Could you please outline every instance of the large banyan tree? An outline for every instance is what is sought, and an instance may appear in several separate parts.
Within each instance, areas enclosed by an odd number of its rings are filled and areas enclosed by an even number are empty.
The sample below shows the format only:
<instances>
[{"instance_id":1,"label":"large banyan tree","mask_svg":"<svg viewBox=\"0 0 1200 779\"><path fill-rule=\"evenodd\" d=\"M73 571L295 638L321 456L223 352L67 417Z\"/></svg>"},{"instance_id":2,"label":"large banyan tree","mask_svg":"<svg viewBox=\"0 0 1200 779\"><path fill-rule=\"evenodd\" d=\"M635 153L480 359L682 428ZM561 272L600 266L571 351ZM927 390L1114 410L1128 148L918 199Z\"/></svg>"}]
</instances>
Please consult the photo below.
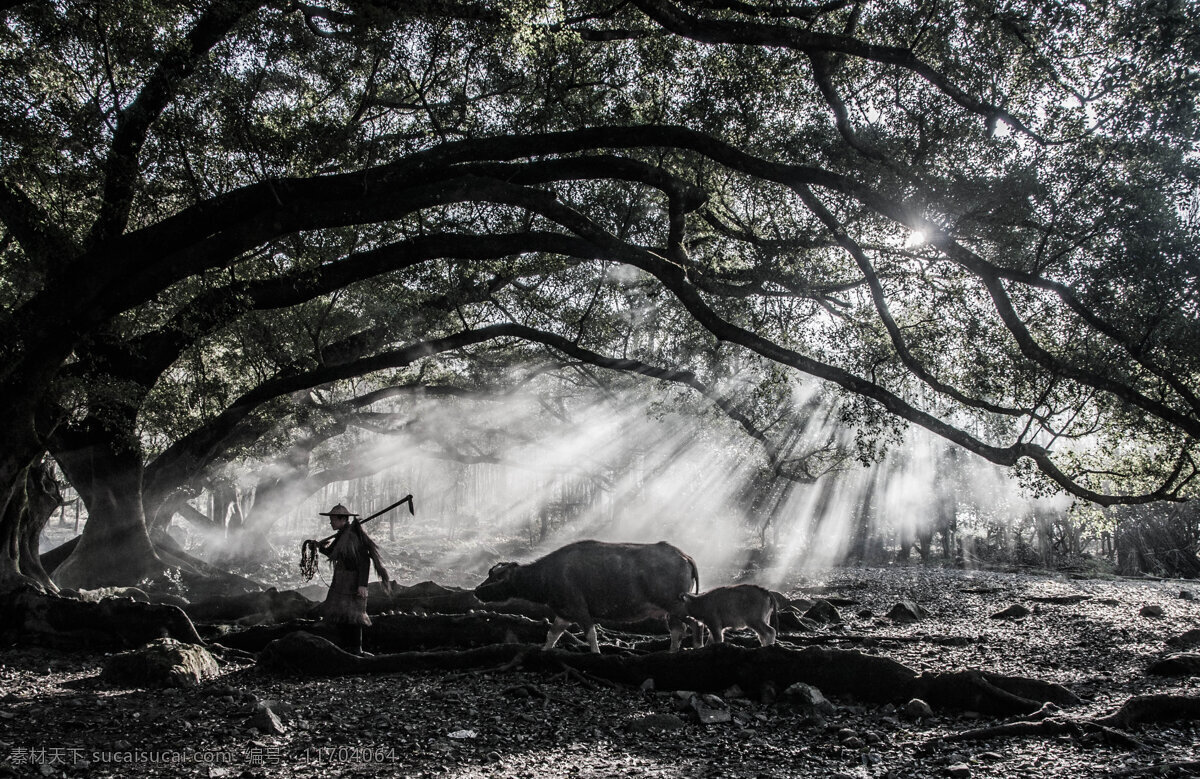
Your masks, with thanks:
<instances>
[{"instance_id":1,"label":"large banyan tree","mask_svg":"<svg viewBox=\"0 0 1200 779\"><path fill-rule=\"evenodd\" d=\"M1044 486L1106 505L1190 497L1200 425L1197 226L1200 11L1191 2L844 0L811 3L726 0L331 0L325 4L254 0L0 2L0 300L2 578L51 586L21 536L38 519L40 464L51 454L86 501L91 516L79 545L54 575L59 584L135 582L168 566L150 531L209 463L264 435L272 420L310 403L313 389L362 376L415 385L454 372L467 379L477 350L535 351L696 390L763 443L775 469L786 472L788 454L755 420L774 397L733 378L734 369L813 377L839 396L848 421L904 420ZM455 357L425 376L414 369L439 355Z\"/></svg>"}]
</instances>

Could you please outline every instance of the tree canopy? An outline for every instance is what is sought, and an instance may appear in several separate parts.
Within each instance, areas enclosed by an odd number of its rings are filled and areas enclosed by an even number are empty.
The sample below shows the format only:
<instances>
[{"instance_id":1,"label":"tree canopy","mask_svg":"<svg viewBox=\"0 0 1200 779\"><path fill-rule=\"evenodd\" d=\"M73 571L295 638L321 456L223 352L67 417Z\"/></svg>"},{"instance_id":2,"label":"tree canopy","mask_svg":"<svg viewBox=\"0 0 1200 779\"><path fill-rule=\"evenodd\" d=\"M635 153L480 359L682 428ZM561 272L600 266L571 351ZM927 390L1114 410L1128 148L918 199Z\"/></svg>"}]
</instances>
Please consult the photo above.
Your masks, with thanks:
<instances>
[{"instance_id":1,"label":"tree canopy","mask_svg":"<svg viewBox=\"0 0 1200 779\"><path fill-rule=\"evenodd\" d=\"M245 0L58 2L0 4L0 264L0 387L8 447L0 457L0 498L10 509L24 502L28 472L49 450L85 496L113 496L96 543L149 549L145 514L238 445L285 449L296 441L262 438L285 413L302 413L308 391L356 379L486 391L496 380L486 365L552 358L688 386L759 442L774 474L804 478L807 464L778 420L805 414L785 388L797 374L822 381L848 424L879 433L901 420L1026 476L1029 483L1108 505L1191 497L1200 419L1197 227L1200 10L1191 2L1006 3L846 0L814 3L666 0L520 2L344 0L323 5ZM5 574L19 576L18 511L5 511Z\"/></svg>"}]
</instances>

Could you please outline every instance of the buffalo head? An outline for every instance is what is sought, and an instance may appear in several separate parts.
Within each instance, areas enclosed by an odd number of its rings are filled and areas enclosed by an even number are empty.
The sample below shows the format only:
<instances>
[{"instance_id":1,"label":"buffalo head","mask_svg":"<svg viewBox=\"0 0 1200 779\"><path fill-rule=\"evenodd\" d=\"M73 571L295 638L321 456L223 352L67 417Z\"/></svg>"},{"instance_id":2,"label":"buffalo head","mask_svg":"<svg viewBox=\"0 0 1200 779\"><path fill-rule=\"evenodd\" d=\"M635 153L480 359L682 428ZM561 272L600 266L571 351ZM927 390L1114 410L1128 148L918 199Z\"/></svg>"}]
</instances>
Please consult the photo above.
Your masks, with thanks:
<instances>
[{"instance_id":1,"label":"buffalo head","mask_svg":"<svg viewBox=\"0 0 1200 779\"><path fill-rule=\"evenodd\" d=\"M474 593L479 600L485 602L493 602L506 600L515 596L513 585L510 578L519 566L516 562L501 562L493 566L489 571L487 579L475 588Z\"/></svg>"}]
</instances>

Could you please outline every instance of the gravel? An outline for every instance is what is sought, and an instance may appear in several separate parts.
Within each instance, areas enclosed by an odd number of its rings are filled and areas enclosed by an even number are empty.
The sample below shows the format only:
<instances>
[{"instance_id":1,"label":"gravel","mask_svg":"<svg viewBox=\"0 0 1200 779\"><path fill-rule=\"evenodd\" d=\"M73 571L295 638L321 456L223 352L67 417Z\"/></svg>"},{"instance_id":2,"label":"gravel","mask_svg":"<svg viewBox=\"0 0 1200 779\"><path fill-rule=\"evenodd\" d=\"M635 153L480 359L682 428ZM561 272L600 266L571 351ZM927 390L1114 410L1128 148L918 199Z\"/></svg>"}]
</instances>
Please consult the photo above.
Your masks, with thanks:
<instances>
[{"instance_id":1,"label":"gravel","mask_svg":"<svg viewBox=\"0 0 1200 779\"><path fill-rule=\"evenodd\" d=\"M495 670L454 674L414 673L332 679L280 678L263 675L246 662L223 663L219 677L189 689L132 690L109 686L98 678L105 656L17 647L0 650L0 776L131 776L280 777L328 775L442 777L815 777L1082 776L1133 775L1157 765L1156 776L1196 776L1200 728L1195 720L1141 726L1134 733L1146 748L1130 752L1092 735L955 742L942 740L958 732L1004 722L970 712L925 711L904 701L877 707L830 695L834 710L816 711L785 695L768 704L733 691L696 700L670 691L616 688L568 677ZM1071 716L1109 714L1131 696L1154 693L1200 696L1200 679L1147 676L1145 665L1175 651L1165 641L1200 626L1200 602L1179 597L1195 583L1088 579L899 566L873 569L841 569L783 590L792 598L836 597L855 602L838 608L843 620L794 637L891 657L918 670L978 669L1059 682L1085 700ZM899 601L912 601L927 615L907 624L882 617ZM1013 603L1030 608L1027 616L995 621L988 616Z\"/></svg>"}]
</instances>

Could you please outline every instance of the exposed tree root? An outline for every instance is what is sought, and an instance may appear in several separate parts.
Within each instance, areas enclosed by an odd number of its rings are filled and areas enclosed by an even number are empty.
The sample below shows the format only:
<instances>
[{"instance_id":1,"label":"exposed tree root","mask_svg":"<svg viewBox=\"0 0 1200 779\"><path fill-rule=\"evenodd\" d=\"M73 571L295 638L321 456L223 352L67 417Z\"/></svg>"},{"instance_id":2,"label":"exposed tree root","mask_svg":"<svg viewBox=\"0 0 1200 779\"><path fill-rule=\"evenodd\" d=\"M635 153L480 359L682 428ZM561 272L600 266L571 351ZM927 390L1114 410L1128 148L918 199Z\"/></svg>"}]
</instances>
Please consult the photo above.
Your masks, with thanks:
<instances>
[{"instance_id":1,"label":"exposed tree root","mask_svg":"<svg viewBox=\"0 0 1200 779\"><path fill-rule=\"evenodd\" d=\"M1048 717L1037 721L1024 720L985 728L976 729L944 737L943 741L981 741L994 739L1055 736L1066 734L1079 738L1089 732L1098 733L1107 741L1115 745L1132 749L1143 748L1144 744L1132 736L1117 729L1103 726L1094 720L1059 717Z\"/></svg>"},{"instance_id":2,"label":"exposed tree root","mask_svg":"<svg viewBox=\"0 0 1200 779\"><path fill-rule=\"evenodd\" d=\"M161 571L151 571L148 588L165 590L184 595L192 600L206 600L253 592L266 589L262 585L247 578L225 571L189 554L172 539L164 534L158 534L152 540L154 550L162 564L164 570L178 571L179 583L166 578ZM76 536L57 547L40 555L40 565L54 577L57 569L72 553L82 537ZM140 578L135 577L129 582L147 588ZM178 593L180 583L183 591Z\"/></svg>"},{"instance_id":3,"label":"exposed tree root","mask_svg":"<svg viewBox=\"0 0 1200 779\"><path fill-rule=\"evenodd\" d=\"M263 591L195 601L186 606L185 610L193 620L200 622L219 622L224 621L265 624L295 620L308 615L319 605L294 591L279 591L273 588Z\"/></svg>"},{"instance_id":4,"label":"exposed tree root","mask_svg":"<svg viewBox=\"0 0 1200 779\"><path fill-rule=\"evenodd\" d=\"M373 616L373 626L364 630L364 648L377 654L472 647L495 644L536 643L545 640L547 627L545 623L514 615L483 613L467 615L437 615L419 616L408 614ZM212 634L221 644L242 650L256 652L276 640L298 631L321 633L326 631L314 620L295 620L284 624L254 627L234 633Z\"/></svg>"},{"instance_id":5,"label":"exposed tree root","mask_svg":"<svg viewBox=\"0 0 1200 779\"><path fill-rule=\"evenodd\" d=\"M1171 721L1200 718L1200 697L1164 695L1151 695L1131 698L1112 714L1096 718L1048 717L1037 721L1023 720L985 728L976 729L945 737L945 741L980 741L1001 738L1037 737L1067 734L1078 737L1086 733L1097 733L1110 743L1127 748L1138 749L1147 745L1123 730L1145 722Z\"/></svg>"},{"instance_id":6,"label":"exposed tree root","mask_svg":"<svg viewBox=\"0 0 1200 779\"><path fill-rule=\"evenodd\" d=\"M1127 768L1112 772L1107 776L1114 777L1128 777L1148 775L1166 775L1165 772L1182 772L1195 775L1200 774L1200 761L1185 761L1181 762L1154 764L1132 768Z\"/></svg>"},{"instance_id":7,"label":"exposed tree root","mask_svg":"<svg viewBox=\"0 0 1200 779\"><path fill-rule=\"evenodd\" d=\"M1134 697L1125 702L1116 712L1096 720L1100 724L1110 727L1128 727L1146 722L1174 721L1184 719L1200 719L1200 697L1160 694Z\"/></svg>"},{"instance_id":8,"label":"exposed tree root","mask_svg":"<svg viewBox=\"0 0 1200 779\"><path fill-rule=\"evenodd\" d=\"M1033 602L1062 605L1074 605L1090 599L1090 596L1079 594L1074 595L1058 596L1027 596L1026 599Z\"/></svg>"},{"instance_id":9,"label":"exposed tree root","mask_svg":"<svg viewBox=\"0 0 1200 779\"><path fill-rule=\"evenodd\" d=\"M1191 676L1200 675L1200 654L1194 653L1178 653L1151 663L1147 668L1147 673L1166 676Z\"/></svg>"},{"instance_id":10,"label":"exposed tree root","mask_svg":"<svg viewBox=\"0 0 1200 779\"><path fill-rule=\"evenodd\" d=\"M1070 692L1054 684L971 671L947 674L920 674L888 658L848 651L813 647L797 650L776 646L750 649L722 644L675 653L661 652L642 655L596 655L543 650L526 645L495 645L450 652L408 652L359 658L345 653L327 641L304 632L292 632L268 644L259 655L259 666L273 672L331 675L429 670L460 671L505 663L519 657L524 669L555 672L570 668L589 677L636 687L653 678L655 689L718 692L735 685L752 692L770 685L780 690L797 681L812 684L832 695L849 695L864 701L897 702L920 696L933 706L1005 714L1034 712L1047 701L1078 702Z\"/></svg>"},{"instance_id":11,"label":"exposed tree root","mask_svg":"<svg viewBox=\"0 0 1200 779\"><path fill-rule=\"evenodd\" d=\"M915 682L914 697L919 697L931 703L936 700L949 707L986 713L1029 713L1037 711L1044 703L1049 702L1061 706L1072 706L1080 704L1080 699L1068 690L1056 684L1020 677L1011 677L975 670L922 674Z\"/></svg>"},{"instance_id":12,"label":"exposed tree root","mask_svg":"<svg viewBox=\"0 0 1200 779\"><path fill-rule=\"evenodd\" d=\"M0 596L0 641L62 649L87 649L100 650L136 647L162 637L169 637L189 643L204 644L192 623L184 612L175 606L143 603L123 598L110 598L94 603L40 593L31 586Z\"/></svg>"}]
</instances>

